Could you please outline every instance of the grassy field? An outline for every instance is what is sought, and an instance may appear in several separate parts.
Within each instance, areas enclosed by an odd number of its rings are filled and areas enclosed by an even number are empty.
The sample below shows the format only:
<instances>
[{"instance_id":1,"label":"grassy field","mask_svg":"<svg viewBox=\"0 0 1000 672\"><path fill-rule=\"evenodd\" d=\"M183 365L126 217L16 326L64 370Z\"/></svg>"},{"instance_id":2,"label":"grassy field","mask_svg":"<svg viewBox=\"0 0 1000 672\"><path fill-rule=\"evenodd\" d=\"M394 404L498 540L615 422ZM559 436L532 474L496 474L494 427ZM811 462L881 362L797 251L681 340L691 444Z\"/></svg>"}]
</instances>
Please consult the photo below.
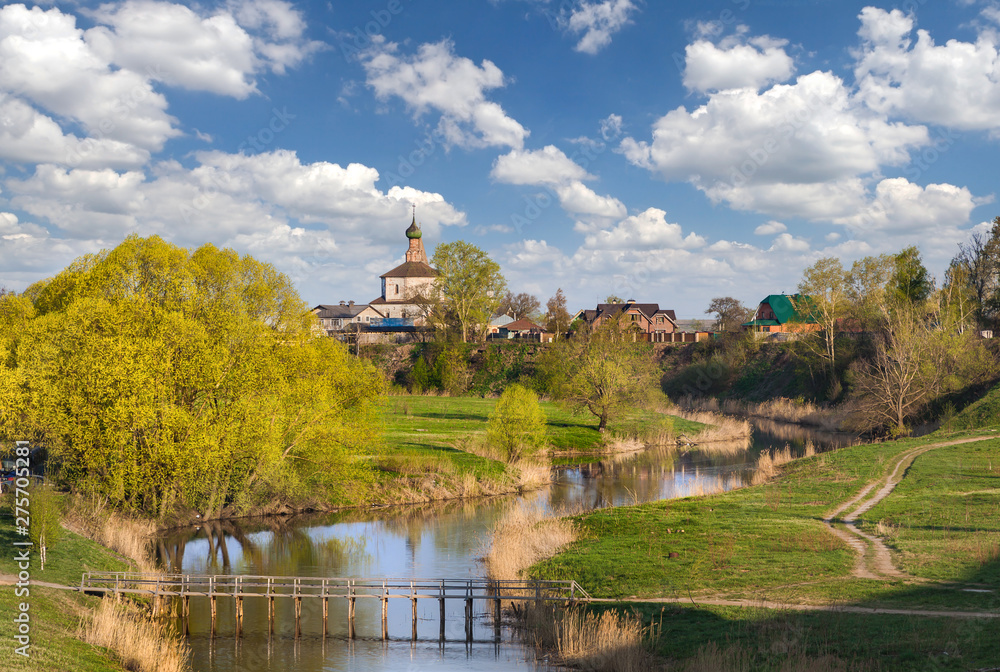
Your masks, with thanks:
<instances>
[{"instance_id":1,"label":"grassy field","mask_svg":"<svg viewBox=\"0 0 1000 672\"><path fill-rule=\"evenodd\" d=\"M1000 386L996 386L981 398L963 409L950 423L951 427L955 429L968 429L994 427L1000 427Z\"/></svg>"},{"instance_id":2,"label":"grassy field","mask_svg":"<svg viewBox=\"0 0 1000 672\"><path fill-rule=\"evenodd\" d=\"M0 594L0 638L6 649L0 656L3 670L57 670L69 672L93 672L118 671L125 669L107 652L84 643L75 636L83 614L100 602L99 598L93 598L62 590L32 586L28 598L16 597L13 586L1 586ZM125 562L108 550L80 536L64 530L64 536L55 547L48 549L46 570L39 570L36 554L31 567L31 580L72 585L78 585L82 573L89 570L120 571L129 568ZM10 513L8 493L0 496L0 574L18 574L12 542L23 538L14 534L14 521ZM26 659L12 653L16 625L11 620L17 604L23 601L30 603L31 629L31 657Z\"/></svg>"},{"instance_id":3,"label":"grassy field","mask_svg":"<svg viewBox=\"0 0 1000 672\"><path fill-rule=\"evenodd\" d=\"M497 400L484 398L406 395L390 397L384 433L386 449L374 458L384 503L400 503L513 492L523 485L539 482L547 473L542 465L510 465L489 456L491 452L485 445L486 426ZM665 430L693 435L705 427L701 424L651 411L636 410L610 425L608 434L598 433L596 419L589 415L575 415L553 403L542 402L548 421L548 440L555 453L579 453L575 462L586 461L585 453L603 450L609 436L643 436L643 432L656 433Z\"/></svg>"},{"instance_id":4,"label":"grassy field","mask_svg":"<svg viewBox=\"0 0 1000 672\"><path fill-rule=\"evenodd\" d=\"M485 436L487 422L497 400L467 397L398 396L390 398L385 436L387 444L394 450L436 449L454 447L474 436ZM595 451L600 449L606 437L597 431L598 421L590 414L574 414L552 402L542 402L541 406L547 417L549 442L555 450ZM703 426L698 423L649 411L637 410L609 425L610 434L634 435L647 426L661 424L667 417L677 433L695 435ZM469 459L460 468L471 470L489 470L486 466Z\"/></svg>"},{"instance_id":5,"label":"grassy field","mask_svg":"<svg viewBox=\"0 0 1000 672\"><path fill-rule=\"evenodd\" d=\"M895 492L864 516L870 532L890 530L889 541L900 551L894 559L903 570L937 582L874 581L850 577L855 555L823 527L823 514L884 474L895 456L910 448L963 436L959 434L853 447L792 462L770 483L717 495L596 511L576 518L583 536L559 555L532 568L538 578L574 578L597 598L712 596L792 603L849 604L870 607L988 610L1000 613L1000 439L943 448L919 456ZM775 612L771 610L643 604L633 606L650 619L665 618L655 646L664 657L692 661L700 654L707 662L689 669L715 669L707 644L715 643L721 660L746 658L747 665L730 669L775 669L801 655L814 661L801 669L852 669L856 667L824 667L815 661L833 653L861 669L975 669L1000 662L1000 640L994 636L998 622L826 613Z\"/></svg>"}]
</instances>

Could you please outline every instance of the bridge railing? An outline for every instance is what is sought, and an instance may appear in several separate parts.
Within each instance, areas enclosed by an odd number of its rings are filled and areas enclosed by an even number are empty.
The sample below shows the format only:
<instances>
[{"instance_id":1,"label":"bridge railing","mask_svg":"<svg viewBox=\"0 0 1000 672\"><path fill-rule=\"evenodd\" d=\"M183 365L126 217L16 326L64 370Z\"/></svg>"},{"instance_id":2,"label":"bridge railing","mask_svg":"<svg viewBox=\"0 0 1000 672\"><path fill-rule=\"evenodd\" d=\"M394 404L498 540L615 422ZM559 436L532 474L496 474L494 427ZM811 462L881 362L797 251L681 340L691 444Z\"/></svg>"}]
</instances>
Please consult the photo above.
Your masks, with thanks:
<instances>
[{"instance_id":1,"label":"bridge railing","mask_svg":"<svg viewBox=\"0 0 1000 672\"><path fill-rule=\"evenodd\" d=\"M380 599L403 598L469 599L476 600L501 598L512 601L587 601L591 596L575 581L460 579L304 577L253 575L215 575L159 574L128 572L87 572L82 575L80 589L85 592L136 593L162 596L255 597L375 598Z\"/></svg>"}]
</instances>

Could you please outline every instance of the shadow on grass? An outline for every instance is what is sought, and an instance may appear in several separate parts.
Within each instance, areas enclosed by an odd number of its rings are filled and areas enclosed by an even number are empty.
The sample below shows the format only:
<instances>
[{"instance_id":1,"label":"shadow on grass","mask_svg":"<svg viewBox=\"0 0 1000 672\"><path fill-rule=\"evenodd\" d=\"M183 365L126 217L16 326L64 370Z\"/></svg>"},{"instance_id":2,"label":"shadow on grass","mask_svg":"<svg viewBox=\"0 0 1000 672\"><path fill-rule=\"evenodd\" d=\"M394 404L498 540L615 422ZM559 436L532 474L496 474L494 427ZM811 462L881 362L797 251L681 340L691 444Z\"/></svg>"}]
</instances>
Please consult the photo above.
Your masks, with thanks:
<instances>
[{"instance_id":1,"label":"shadow on grass","mask_svg":"<svg viewBox=\"0 0 1000 672\"><path fill-rule=\"evenodd\" d=\"M780 611L758 607L720 607L693 605L643 603L593 606L595 612L611 608L636 611L646 625L655 624L657 633L653 649L662 657L676 663L670 670L809 670L816 669L925 671L994 669L1000 662L1000 618L966 618L887 614L860 614L841 611ZM962 578L959 587L921 586L895 592L892 600L899 608L924 609L936 611L955 610L1000 613L1000 558L995 558ZM704 667L713 645L722 653L721 659L749 661L750 666ZM960 599L962 585L993 585L992 593L977 593L974 600ZM890 608L885 599L845 601L843 607ZM840 662L828 668L820 664L824 656L833 656Z\"/></svg>"}]
</instances>

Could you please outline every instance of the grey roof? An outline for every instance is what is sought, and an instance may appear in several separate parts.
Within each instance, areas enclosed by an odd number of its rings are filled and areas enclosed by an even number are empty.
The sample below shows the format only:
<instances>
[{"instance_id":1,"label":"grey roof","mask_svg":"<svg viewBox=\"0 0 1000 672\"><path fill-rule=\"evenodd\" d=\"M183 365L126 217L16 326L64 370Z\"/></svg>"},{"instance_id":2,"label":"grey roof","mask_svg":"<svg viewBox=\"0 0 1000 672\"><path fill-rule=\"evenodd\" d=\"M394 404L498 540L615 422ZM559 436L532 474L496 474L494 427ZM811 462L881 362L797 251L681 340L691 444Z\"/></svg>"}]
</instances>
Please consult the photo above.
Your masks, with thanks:
<instances>
[{"instance_id":1,"label":"grey roof","mask_svg":"<svg viewBox=\"0 0 1000 672\"><path fill-rule=\"evenodd\" d=\"M357 316L366 309L371 307L367 304L341 305L336 305L320 304L312 310L320 319L338 318L349 319Z\"/></svg>"},{"instance_id":2,"label":"grey roof","mask_svg":"<svg viewBox=\"0 0 1000 672\"><path fill-rule=\"evenodd\" d=\"M438 271L427 264L422 262L415 262L407 261L379 277L384 278L435 277L441 275Z\"/></svg>"}]
</instances>

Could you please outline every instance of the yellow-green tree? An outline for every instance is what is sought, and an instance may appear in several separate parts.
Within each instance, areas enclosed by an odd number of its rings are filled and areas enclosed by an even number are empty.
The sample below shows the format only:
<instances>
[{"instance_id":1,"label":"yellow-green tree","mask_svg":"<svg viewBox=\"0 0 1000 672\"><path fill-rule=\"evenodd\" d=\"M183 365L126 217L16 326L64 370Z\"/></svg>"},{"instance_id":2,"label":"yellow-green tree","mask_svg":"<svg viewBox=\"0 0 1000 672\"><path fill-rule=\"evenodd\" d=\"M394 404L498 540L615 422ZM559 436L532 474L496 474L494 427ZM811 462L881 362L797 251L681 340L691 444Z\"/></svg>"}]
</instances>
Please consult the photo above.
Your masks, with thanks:
<instances>
[{"instance_id":1,"label":"yellow-green tree","mask_svg":"<svg viewBox=\"0 0 1000 672\"><path fill-rule=\"evenodd\" d=\"M377 408L384 390L383 378L370 366L348 355L341 344L313 335L313 319L287 278L268 264L208 244L192 252L155 238L130 237L111 251L82 258L54 278L32 286L20 297L2 299L4 320L21 320L17 338L7 345L7 365L18 382L15 411L1 417L0 434L9 439L25 431L46 445L64 480L74 488L94 490L125 508L163 514L176 506L193 507L210 515L227 506L242 508L269 498L319 492L346 497L367 474L354 455L378 439Z\"/></svg>"},{"instance_id":2,"label":"yellow-green tree","mask_svg":"<svg viewBox=\"0 0 1000 672\"><path fill-rule=\"evenodd\" d=\"M502 450L508 461L514 462L527 452L531 452L544 444L546 436L546 417L539 404L537 394L533 391L516 384L505 389L490 416L487 437L489 443Z\"/></svg>"},{"instance_id":3,"label":"yellow-green tree","mask_svg":"<svg viewBox=\"0 0 1000 672\"><path fill-rule=\"evenodd\" d=\"M504 297L507 287L499 265L484 250L464 241L457 241L452 243L442 244L436 248L431 264L441 273L438 283L444 305L444 314L454 316L463 342L468 342L470 334L476 335L478 341L485 336L490 317L496 312Z\"/></svg>"}]
</instances>

